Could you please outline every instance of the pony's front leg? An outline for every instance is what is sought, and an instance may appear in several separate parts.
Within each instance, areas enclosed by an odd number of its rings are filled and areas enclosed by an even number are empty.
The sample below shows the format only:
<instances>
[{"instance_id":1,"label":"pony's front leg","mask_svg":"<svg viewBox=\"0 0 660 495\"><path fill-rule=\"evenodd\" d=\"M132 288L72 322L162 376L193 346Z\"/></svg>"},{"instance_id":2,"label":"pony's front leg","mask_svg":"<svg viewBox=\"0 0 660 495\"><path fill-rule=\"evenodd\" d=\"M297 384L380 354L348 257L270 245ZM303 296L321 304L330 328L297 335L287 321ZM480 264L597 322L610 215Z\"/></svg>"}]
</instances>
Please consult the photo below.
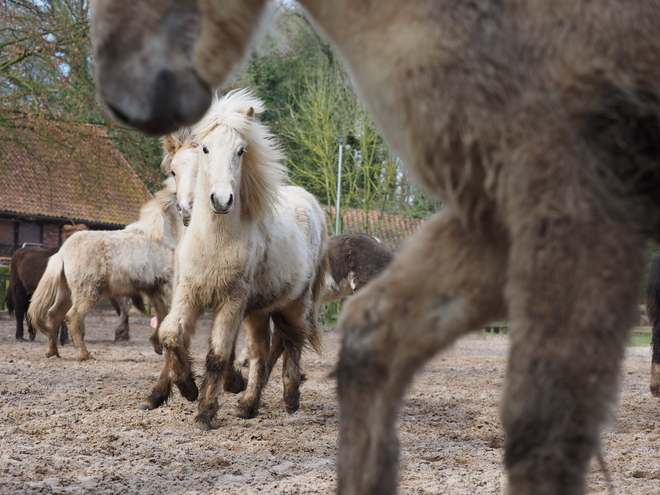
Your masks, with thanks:
<instances>
[{"instance_id":1,"label":"pony's front leg","mask_svg":"<svg viewBox=\"0 0 660 495\"><path fill-rule=\"evenodd\" d=\"M161 374L151 393L139 409L154 409L161 406L170 396L173 382L177 385L183 397L190 401L196 400L198 396L198 391L193 374L189 351L190 337L194 331L196 323L203 310L188 303L190 299L187 288L180 284L174 294L173 309L161 322L158 331L158 339L163 345L165 358Z\"/></svg>"},{"instance_id":2,"label":"pony's front leg","mask_svg":"<svg viewBox=\"0 0 660 495\"><path fill-rule=\"evenodd\" d=\"M270 330L269 326L270 318L268 313L253 313L246 318L244 322L247 330L248 340L249 370L248 383L244 396L238 401L238 405L234 413L239 417L248 419L254 417L259 407L260 400L262 391L268 381L270 371L268 368L267 361L270 345Z\"/></svg>"},{"instance_id":3,"label":"pony's front leg","mask_svg":"<svg viewBox=\"0 0 660 495\"><path fill-rule=\"evenodd\" d=\"M552 215L533 217L534 204L516 210L528 213L513 236L510 267L506 290L512 322L511 345L501 410L502 422L506 433L505 462L508 471L510 495L581 495L585 493L588 464L599 448L601 428L610 414L610 407L617 395L619 370L629 329L633 325L642 270L644 240L623 220L602 217L611 206L607 197L608 205L598 208L576 201L571 204L573 210L562 215L553 210ZM549 201L533 196L538 204L568 205L569 201ZM570 198L594 198L588 194L580 193Z\"/></svg>"},{"instance_id":4,"label":"pony's front leg","mask_svg":"<svg viewBox=\"0 0 660 495\"><path fill-rule=\"evenodd\" d=\"M239 370L234 368L235 348L238 333L241 327L245 308L245 300L227 300L215 314L211 337L211 347L206 359L206 371L202 383L198 411L194 424L201 429L210 429L213 420L219 407L217 400L220 382L222 379L224 390L234 393L239 393L245 389L245 382Z\"/></svg>"},{"instance_id":5,"label":"pony's front leg","mask_svg":"<svg viewBox=\"0 0 660 495\"><path fill-rule=\"evenodd\" d=\"M433 217L407 243L388 268L349 300L341 314L339 329L343 336L337 371L340 412L340 438L338 460L338 477L339 493L345 495L388 495L396 492L398 460L398 442L395 430L395 423L403 395L415 372L438 351L449 346L459 336L504 315L503 286L505 282L508 249L507 236L492 224L485 224L472 231L466 228L462 220L447 206L441 213Z\"/></svg>"}]
</instances>

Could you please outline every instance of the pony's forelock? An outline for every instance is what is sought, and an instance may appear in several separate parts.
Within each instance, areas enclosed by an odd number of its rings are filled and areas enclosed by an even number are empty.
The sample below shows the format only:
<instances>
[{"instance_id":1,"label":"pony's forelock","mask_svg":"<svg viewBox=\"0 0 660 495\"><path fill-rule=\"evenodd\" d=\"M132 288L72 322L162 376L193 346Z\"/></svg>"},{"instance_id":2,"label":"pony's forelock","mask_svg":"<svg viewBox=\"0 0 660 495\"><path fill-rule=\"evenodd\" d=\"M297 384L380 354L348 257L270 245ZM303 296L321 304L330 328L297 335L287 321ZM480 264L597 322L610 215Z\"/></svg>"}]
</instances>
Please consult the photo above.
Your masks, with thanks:
<instances>
[{"instance_id":1,"label":"pony's forelock","mask_svg":"<svg viewBox=\"0 0 660 495\"><path fill-rule=\"evenodd\" d=\"M222 98L215 98L210 109L205 116L193 129L196 141L200 141L220 125L226 126L241 135L248 143L243 160L240 191L242 212L249 218L266 218L272 210L273 205L279 201L279 188L286 184L288 177L287 169L282 163L285 156L271 131L263 124L247 115L251 107L256 115L266 110L263 101L259 99L248 89L238 89L230 92Z\"/></svg>"},{"instance_id":2,"label":"pony's forelock","mask_svg":"<svg viewBox=\"0 0 660 495\"><path fill-rule=\"evenodd\" d=\"M195 142L195 135L191 127L182 127L170 135L182 146L191 145ZM163 146L163 159L160 168L162 173L169 174L171 170L172 157L166 149L165 140L166 136L162 138Z\"/></svg>"}]
</instances>

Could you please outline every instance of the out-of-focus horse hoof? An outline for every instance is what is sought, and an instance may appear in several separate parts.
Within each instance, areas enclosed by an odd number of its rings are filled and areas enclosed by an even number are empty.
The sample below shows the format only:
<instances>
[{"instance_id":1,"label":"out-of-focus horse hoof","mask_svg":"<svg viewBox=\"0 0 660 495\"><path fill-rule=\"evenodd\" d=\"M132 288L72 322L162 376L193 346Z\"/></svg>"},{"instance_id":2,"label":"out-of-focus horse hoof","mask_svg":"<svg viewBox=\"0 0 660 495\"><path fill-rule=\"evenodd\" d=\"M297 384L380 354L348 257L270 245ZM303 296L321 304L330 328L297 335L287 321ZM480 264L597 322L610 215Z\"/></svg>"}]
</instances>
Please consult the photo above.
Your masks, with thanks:
<instances>
[{"instance_id":1,"label":"out-of-focus horse hoof","mask_svg":"<svg viewBox=\"0 0 660 495\"><path fill-rule=\"evenodd\" d=\"M211 424L211 423L204 420L199 419L195 419L193 426L198 429L204 431L208 431L212 429Z\"/></svg>"},{"instance_id":2,"label":"out-of-focus horse hoof","mask_svg":"<svg viewBox=\"0 0 660 495\"><path fill-rule=\"evenodd\" d=\"M233 369L230 377L224 380L223 385L224 390L230 393L238 394L246 389L247 382L242 375L240 371Z\"/></svg>"},{"instance_id":3,"label":"out-of-focus horse hoof","mask_svg":"<svg viewBox=\"0 0 660 495\"><path fill-rule=\"evenodd\" d=\"M155 353L159 355L162 355L163 353L163 346L160 344L153 344L153 348Z\"/></svg>"},{"instance_id":4,"label":"out-of-focus horse hoof","mask_svg":"<svg viewBox=\"0 0 660 495\"><path fill-rule=\"evenodd\" d=\"M145 402L145 403L140 404L138 408L140 410L152 410L156 408L152 405L153 404L147 403Z\"/></svg>"},{"instance_id":5,"label":"out-of-focus horse hoof","mask_svg":"<svg viewBox=\"0 0 660 495\"><path fill-rule=\"evenodd\" d=\"M36 337L36 333L34 332L29 332L29 339L30 341L34 341Z\"/></svg>"},{"instance_id":6,"label":"out-of-focus horse hoof","mask_svg":"<svg viewBox=\"0 0 660 495\"><path fill-rule=\"evenodd\" d=\"M198 388L193 379L189 382L185 383L177 383L177 387L178 387L181 394L187 401L194 402L198 397L199 393Z\"/></svg>"},{"instance_id":7,"label":"out-of-focus horse hoof","mask_svg":"<svg viewBox=\"0 0 660 495\"><path fill-rule=\"evenodd\" d=\"M58 352L56 351L47 351L46 356L47 358L54 357L60 358L60 356Z\"/></svg>"},{"instance_id":8,"label":"out-of-focus horse hoof","mask_svg":"<svg viewBox=\"0 0 660 495\"><path fill-rule=\"evenodd\" d=\"M87 353L79 354L76 358L76 360L80 362L84 361L93 360L93 356L88 352Z\"/></svg>"},{"instance_id":9,"label":"out-of-focus horse hoof","mask_svg":"<svg viewBox=\"0 0 660 495\"><path fill-rule=\"evenodd\" d=\"M123 334L115 334L114 343L121 342L125 342L130 341L130 337L129 334L125 334L121 333Z\"/></svg>"},{"instance_id":10,"label":"out-of-focus horse hoof","mask_svg":"<svg viewBox=\"0 0 660 495\"><path fill-rule=\"evenodd\" d=\"M246 404L241 404L239 400L239 402L232 412L232 416L234 416L243 419L250 419L254 418L257 414L258 409L258 405Z\"/></svg>"},{"instance_id":11,"label":"out-of-focus horse hoof","mask_svg":"<svg viewBox=\"0 0 660 495\"><path fill-rule=\"evenodd\" d=\"M285 409L288 414L293 414L297 412L299 408L299 405L292 407L285 406Z\"/></svg>"}]
</instances>

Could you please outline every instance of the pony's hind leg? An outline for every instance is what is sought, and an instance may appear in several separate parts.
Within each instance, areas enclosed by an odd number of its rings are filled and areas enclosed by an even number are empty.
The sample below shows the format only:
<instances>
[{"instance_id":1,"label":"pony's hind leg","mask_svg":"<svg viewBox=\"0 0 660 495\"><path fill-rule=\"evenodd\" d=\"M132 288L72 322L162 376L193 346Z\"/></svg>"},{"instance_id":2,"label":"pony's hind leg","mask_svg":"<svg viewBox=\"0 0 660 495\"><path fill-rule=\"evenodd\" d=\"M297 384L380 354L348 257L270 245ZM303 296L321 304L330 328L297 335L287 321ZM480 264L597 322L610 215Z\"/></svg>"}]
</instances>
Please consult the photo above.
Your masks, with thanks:
<instances>
[{"instance_id":1,"label":"pony's hind leg","mask_svg":"<svg viewBox=\"0 0 660 495\"><path fill-rule=\"evenodd\" d=\"M267 361L270 345L270 330L269 326L270 318L269 314L265 313L250 314L244 322L247 331L248 339L249 370L248 383L245 393L239 400L235 413L237 416L248 419L254 417L259 407L261 395L263 389L267 383L269 377L269 373Z\"/></svg>"},{"instance_id":2,"label":"pony's hind leg","mask_svg":"<svg viewBox=\"0 0 660 495\"><path fill-rule=\"evenodd\" d=\"M502 422L506 433L505 458L511 495L552 494L581 495L585 493L587 465L599 448L601 428L609 415L609 407L616 397L619 370L629 329L634 322L643 255L644 241L628 226L611 219L601 219L607 207L600 209L576 202L571 205L580 215L559 215L555 209L552 217L526 218L513 239L510 267L506 289L513 324L507 374L501 405ZM567 204L569 201L554 201L553 204ZM529 206L519 211L531 211L533 205Z\"/></svg>"},{"instance_id":3,"label":"pony's hind leg","mask_svg":"<svg viewBox=\"0 0 660 495\"><path fill-rule=\"evenodd\" d=\"M121 297L119 298L110 298L110 302L118 313L119 319L117 326L115 328L114 342L130 341L129 318L129 299L125 297Z\"/></svg>"},{"instance_id":4,"label":"pony's hind leg","mask_svg":"<svg viewBox=\"0 0 660 495\"><path fill-rule=\"evenodd\" d=\"M65 318L67 313L71 307L71 300L68 291L59 290L53 305L48 309L46 320L46 328L38 328L48 337L48 347L46 355L48 357L55 356L59 357L58 347L57 349L58 332L59 328L65 325Z\"/></svg>"},{"instance_id":5,"label":"pony's hind leg","mask_svg":"<svg viewBox=\"0 0 660 495\"><path fill-rule=\"evenodd\" d=\"M283 385L283 399L286 411L291 414L298 410L300 403L300 386L303 380L303 375L301 369L301 363L302 349L306 342L308 334L308 303L306 298L295 302L286 308L272 315L274 325L273 340L273 345L283 349L282 375ZM270 355L273 360L275 355Z\"/></svg>"},{"instance_id":6,"label":"pony's hind leg","mask_svg":"<svg viewBox=\"0 0 660 495\"><path fill-rule=\"evenodd\" d=\"M219 407L217 399L221 380L225 390L234 393L239 393L245 389L245 382L239 370L234 368L235 346L238 333L241 327L245 305L244 300L230 300L225 302L215 314L211 337L211 347L206 359L206 371L200 389L200 396L197 415L195 419L195 426L201 429L210 429Z\"/></svg>"},{"instance_id":7,"label":"pony's hind leg","mask_svg":"<svg viewBox=\"0 0 660 495\"><path fill-rule=\"evenodd\" d=\"M160 355L163 353L163 347L159 338L159 330L160 326L168 314L168 308L162 293L158 292L158 293L149 294L148 296L156 312L157 322L157 326L149 339L154 349L154 352Z\"/></svg>"},{"instance_id":8,"label":"pony's hind leg","mask_svg":"<svg viewBox=\"0 0 660 495\"><path fill-rule=\"evenodd\" d=\"M98 302L98 298L86 298L76 300L67 313L66 318L67 325L72 342L77 351L76 360L82 361L93 358L86 348L84 341L84 320L87 314L93 309L94 305ZM57 327L55 327L55 336L57 333Z\"/></svg>"},{"instance_id":9,"label":"pony's hind leg","mask_svg":"<svg viewBox=\"0 0 660 495\"><path fill-rule=\"evenodd\" d=\"M507 236L491 223L483 223L479 229L469 230L458 216L454 215L449 206L428 221L421 230L411 238L390 265L381 275L349 299L341 314L339 328L343 336L337 371L340 412L340 438L338 460L338 476L339 492L344 495L388 495L396 492L398 452L395 424L402 397L415 372L438 351L447 347L463 334L505 315L503 297L508 249Z\"/></svg>"}]
</instances>

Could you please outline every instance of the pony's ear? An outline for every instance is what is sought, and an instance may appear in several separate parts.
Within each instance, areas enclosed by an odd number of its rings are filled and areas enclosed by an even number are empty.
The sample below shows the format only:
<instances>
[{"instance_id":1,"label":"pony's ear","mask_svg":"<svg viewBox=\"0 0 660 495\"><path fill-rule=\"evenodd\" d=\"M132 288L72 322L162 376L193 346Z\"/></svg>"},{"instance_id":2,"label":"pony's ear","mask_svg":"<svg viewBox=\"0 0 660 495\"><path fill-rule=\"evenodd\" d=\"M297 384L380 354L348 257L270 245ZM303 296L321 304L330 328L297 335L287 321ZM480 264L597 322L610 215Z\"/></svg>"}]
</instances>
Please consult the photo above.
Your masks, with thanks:
<instances>
[{"instance_id":1,"label":"pony's ear","mask_svg":"<svg viewBox=\"0 0 660 495\"><path fill-rule=\"evenodd\" d=\"M255 112L253 107L249 107L245 112L245 114L248 118L252 118L254 116Z\"/></svg>"},{"instance_id":2,"label":"pony's ear","mask_svg":"<svg viewBox=\"0 0 660 495\"><path fill-rule=\"evenodd\" d=\"M170 156L174 156L181 145L170 133L163 138L164 147L166 151Z\"/></svg>"}]
</instances>

